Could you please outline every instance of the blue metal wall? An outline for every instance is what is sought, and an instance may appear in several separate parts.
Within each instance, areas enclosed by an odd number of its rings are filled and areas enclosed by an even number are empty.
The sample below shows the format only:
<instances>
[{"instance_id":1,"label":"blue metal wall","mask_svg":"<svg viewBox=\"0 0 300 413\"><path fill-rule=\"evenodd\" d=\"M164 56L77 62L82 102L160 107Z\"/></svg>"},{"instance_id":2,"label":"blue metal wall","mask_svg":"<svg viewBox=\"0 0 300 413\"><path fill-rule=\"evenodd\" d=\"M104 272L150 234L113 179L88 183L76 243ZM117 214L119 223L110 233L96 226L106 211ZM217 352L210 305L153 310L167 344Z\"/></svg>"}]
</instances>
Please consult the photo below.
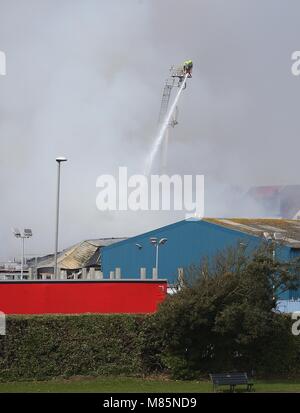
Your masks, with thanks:
<instances>
[{"instance_id":1,"label":"blue metal wall","mask_svg":"<svg viewBox=\"0 0 300 413\"><path fill-rule=\"evenodd\" d=\"M220 225L202 220L197 220L192 219L178 222L131 238L103 248L102 251L102 267L105 278L109 278L110 271L114 271L116 267L121 267L121 278L140 278L140 268L145 266L148 280L152 277L152 268L155 267L155 248L150 244L149 237L167 238L167 243L163 245L159 248L159 278L167 278L170 284L177 280L178 270L179 267L187 267L192 264L200 264L201 260L205 257L211 258L219 252L230 246L237 246L239 242L247 244L249 249L254 248L262 242L260 238L237 230L224 227ZM284 262L294 258L299 254L299 250L294 250L286 246L280 246L276 251L276 257ZM300 298L300 290L283 292L280 299L287 300ZM142 248L138 250L136 243L140 244Z\"/></svg>"},{"instance_id":2,"label":"blue metal wall","mask_svg":"<svg viewBox=\"0 0 300 413\"><path fill-rule=\"evenodd\" d=\"M159 278L167 278L170 283L177 281L177 267L186 267L192 264L200 264L202 257L212 257L218 252L229 246L236 246L238 242L242 242L254 247L262 241L258 238L236 230L232 230L216 224L201 220L186 220L157 229L103 248L102 253L102 266L104 274L104 278L109 278L110 271L114 271L117 266L121 268L122 278L140 278L140 268L144 266L147 270L147 278L152 278L152 268L155 267L155 248L150 244L149 237L167 238L167 243L163 245L159 248ZM137 248L136 243L141 245L142 249Z\"/></svg>"},{"instance_id":3,"label":"blue metal wall","mask_svg":"<svg viewBox=\"0 0 300 413\"><path fill-rule=\"evenodd\" d=\"M282 299L291 300L300 300L300 289L296 290L292 290L288 291L281 296ZM300 250L298 249L291 248L290 250L289 248L289 260L293 260L299 257L300 253ZM291 308L296 304L292 305L290 304L289 303L288 308ZM300 305L300 304L298 301L298 309Z\"/></svg>"}]
</instances>

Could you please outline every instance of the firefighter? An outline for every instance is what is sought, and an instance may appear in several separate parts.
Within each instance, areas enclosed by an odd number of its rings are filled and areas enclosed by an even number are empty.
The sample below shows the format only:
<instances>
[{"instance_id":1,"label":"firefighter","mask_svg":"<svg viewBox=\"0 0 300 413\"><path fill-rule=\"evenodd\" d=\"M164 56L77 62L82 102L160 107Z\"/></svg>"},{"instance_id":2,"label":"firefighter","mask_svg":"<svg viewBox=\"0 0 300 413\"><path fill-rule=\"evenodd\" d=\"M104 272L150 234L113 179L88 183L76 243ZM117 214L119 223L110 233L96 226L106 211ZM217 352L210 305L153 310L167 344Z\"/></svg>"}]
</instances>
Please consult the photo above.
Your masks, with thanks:
<instances>
[{"instance_id":1,"label":"firefighter","mask_svg":"<svg viewBox=\"0 0 300 413\"><path fill-rule=\"evenodd\" d=\"M192 60L189 60L185 61L183 65L183 69L184 73L189 75L190 78L191 76L191 72L193 67L193 63Z\"/></svg>"}]
</instances>

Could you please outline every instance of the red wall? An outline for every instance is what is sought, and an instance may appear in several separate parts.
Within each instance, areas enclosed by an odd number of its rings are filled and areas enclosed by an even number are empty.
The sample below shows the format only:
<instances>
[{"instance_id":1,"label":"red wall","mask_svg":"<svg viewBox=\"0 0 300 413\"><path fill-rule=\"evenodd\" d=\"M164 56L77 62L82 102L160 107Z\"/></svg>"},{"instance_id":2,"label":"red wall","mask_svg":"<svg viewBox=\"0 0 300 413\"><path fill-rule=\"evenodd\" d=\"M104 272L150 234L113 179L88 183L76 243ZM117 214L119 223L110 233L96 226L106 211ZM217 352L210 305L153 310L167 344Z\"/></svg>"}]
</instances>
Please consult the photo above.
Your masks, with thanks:
<instances>
[{"instance_id":1,"label":"red wall","mask_svg":"<svg viewBox=\"0 0 300 413\"><path fill-rule=\"evenodd\" d=\"M167 291L167 281L2 281L0 284L0 311L9 314L39 314L62 313L67 314L90 313L152 313L156 311L158 304L165 299Z\"/></svg>"}]
</instances>

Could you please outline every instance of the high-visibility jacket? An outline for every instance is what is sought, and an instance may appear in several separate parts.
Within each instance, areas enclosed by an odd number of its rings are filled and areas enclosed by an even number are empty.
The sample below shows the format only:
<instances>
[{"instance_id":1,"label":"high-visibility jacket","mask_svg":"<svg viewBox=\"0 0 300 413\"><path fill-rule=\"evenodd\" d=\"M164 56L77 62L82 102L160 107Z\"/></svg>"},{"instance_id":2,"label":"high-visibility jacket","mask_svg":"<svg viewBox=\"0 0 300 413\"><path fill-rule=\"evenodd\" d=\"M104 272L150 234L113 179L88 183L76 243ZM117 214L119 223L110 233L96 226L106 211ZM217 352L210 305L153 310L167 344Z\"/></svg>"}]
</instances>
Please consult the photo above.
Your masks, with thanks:
<instances>
[{"instance_id":1,"label":"high-visibility jacket","mask_svg":"<svg viewBox=\"0 0 300 413\"><path fill-rule=\"evenodd\" d=\"M191 68L193 65L192 60L188 60L184 62L184 67L189 68Z\"/></svg>"}]
</instances>

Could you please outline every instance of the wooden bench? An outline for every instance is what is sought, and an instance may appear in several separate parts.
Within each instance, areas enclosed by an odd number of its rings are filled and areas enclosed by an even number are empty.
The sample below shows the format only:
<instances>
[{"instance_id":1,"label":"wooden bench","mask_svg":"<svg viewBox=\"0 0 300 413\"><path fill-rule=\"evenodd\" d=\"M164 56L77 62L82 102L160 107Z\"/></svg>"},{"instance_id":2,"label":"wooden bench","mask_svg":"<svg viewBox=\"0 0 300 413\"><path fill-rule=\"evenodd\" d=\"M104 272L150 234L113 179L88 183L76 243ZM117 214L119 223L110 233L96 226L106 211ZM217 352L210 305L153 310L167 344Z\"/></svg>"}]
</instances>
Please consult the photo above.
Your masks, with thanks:
<instances>
[{"instance_id":1,"label":"wooden bench","mask_svg":"<svg viewBox=\"0 0 300 413\"><path fill-rule=\"evenodd\" d=\"M246 385L246 391L252 391L253 383L254 382L250 382L248 378L247 373L242 373L235 372L231 373L209 374L211 380L213 384L213 389L214 391L218 391L219 386L229 386L231 392L234 392L237 385Z\"/></svg>"}]
</instances>

